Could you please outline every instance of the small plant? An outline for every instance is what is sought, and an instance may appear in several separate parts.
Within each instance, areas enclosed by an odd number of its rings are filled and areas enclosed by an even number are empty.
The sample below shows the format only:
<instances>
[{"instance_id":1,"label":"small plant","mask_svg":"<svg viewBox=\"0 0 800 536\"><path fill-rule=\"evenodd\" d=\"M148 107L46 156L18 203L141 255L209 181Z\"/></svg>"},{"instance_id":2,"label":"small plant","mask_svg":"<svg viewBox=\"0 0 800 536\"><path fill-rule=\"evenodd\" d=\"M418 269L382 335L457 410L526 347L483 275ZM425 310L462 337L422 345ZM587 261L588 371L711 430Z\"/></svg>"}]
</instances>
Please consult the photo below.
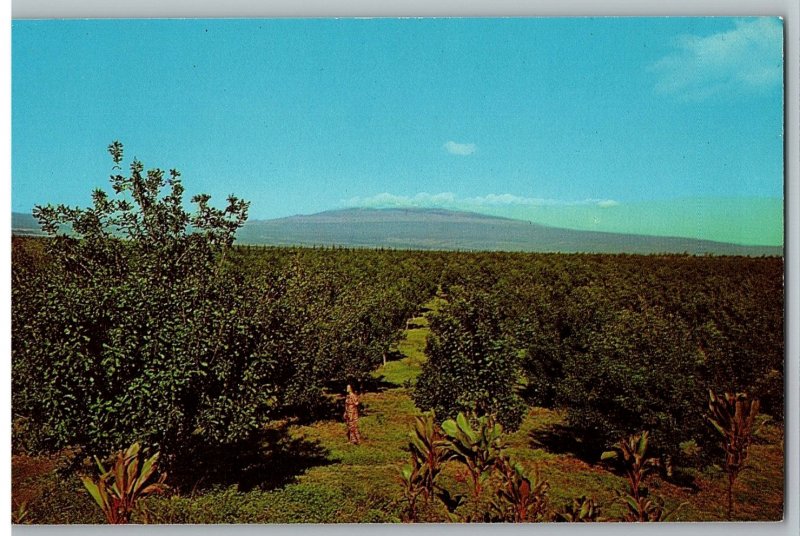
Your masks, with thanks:
<instances>
[{"instance_id":1,"label":"small plant","mask_svg":"<svg viewBox=\"0 0 800 536\"><path fill-rule=\"evenodd\" d=\"M412 465L406 464L401 469L399 475L399 479L402 486L403 497L406 502L406 508L402 516L402 522L416 522L418 519L417 500L424 490L423 477L420 471L420 467L416 464Z\"/></svg>"},{"instance_id":2,"label":"small plant","mask_svg":"<svg viewBox=\"0 0 800 536\"><path fill-rule=\"evenodd\" d=\"M723 397L716 395L713 391L709 391L710 398L709 405L710 414L709 420L714 427L723 437L722 445L725 452L725 460L723 468L728 475L727 494L727 516L730 521L733 517L734 506L733 501L733 488L738 475L744 468L747 460L748 450L753 438L753 425L760 408L759 400L750 398L744 393L725 393Z\"/></svg>"},{"instance_id":3,"label":"small plant","mask_svg":"<svg viewBox=\"0 0 800 536\"><path fill-rule=\"evenodd\" d=\"M432 411L415 417L414 430L409 433L409 448L414 466L419 472L423 490L426 500L433 496L436 479L441 471L443 462L448 458L447 444L435 421L435 416Z\"/></svg>"},{"instance_id":4,"label":"small plant","mask_svg":"<svg viewBox=\"0 0 800 536\"><path fill-rule=\"evenodd\" d=\"M459 413L455 421L451 419L442 422L442 429L447 436L447 446L453 458L465 464L468 469L473 498L481 496L483 484L489 477L494 466L502 452L502 426L494 421L491 416L483 416L477 419L477 429L473 429L464 413Z\"/></svg>"},{"instance_id":5,"label":"small plant","mask_svg":"<svg viewBox=\"0 0 800 536\"><path fill-rule=\"evenodd\" d=\"M548 505L547 494L549 487L549 483L539 478L538 471L534 476L532 480L526 477L520 465L513 463L505 457L499 457L496 465L500 478L500 484L491 505L493 514L502 521L522 522L543 521L548 519Z\"/></svg>"},{"instance_id":6,"label":"small plant","mask_svg":"<svg viewBox=\"0 0 800 536\"><path fill-rule=\"evenodd\" d=\"M647 489L643 488L642 484L646 476L659 465L658 460L647 455L649 433L647 431L632 435L620 441L619 445L615 450L603 452L601 460L616 459L621 462L628 480L629 492L619 492L618 496L626 506L628 510L623 519L627 521L667 521L682 507L683 503L668 512L665 508L663 501L660 497L649 497Z\"/></svg>"},{"instance_id":7,"label":"small plant","mask_svg":"<svg viewBox=\"0 0 800 536\"><path fill-rule=\"evenodd\" d=\"M85 476L80 479L90 494L101 508L109 524L125 524L130 522L131 515L137 507L138 501L149 495L163 492L166 487L164 481L166 477L165 472L156 482L148 483L154 475L157 468L158 459L160 454L156 453L148 459L139 468L139 455L140 447L139 443L133 443L125 452L119 451L112 467L107 471L99 459L95 458L97 464L100 471L100 475L97 481Z\"/></svg>"},{"instance_id":8,"label":"small plant","mask_svg":"<svg viewBox=\"0 0 800 536\"><path fill-rule=\"evenodd\" d=\"M571 504L567 505L563 511L559 512L556 516L556 521L567 522L599 522L607 520L601 514L601 509L594 499L582 496L573 500Z\"/></svg>"},{"instance_id":9,"label":"small plant","mask_svg":"<svg viewBox=\"0 0 800 536\"><path fill-rule=\"evenodd\" d=\"M630 490L630 495L638 500L640 496L642 482L647 474L658 467L658 459L647 456L649 434L646 430L640 434L634 434L620 441L618 446L613 450L604 452L601 456L601 460L618 459L621 463L628 479Z\"/></svg>"},{"instance_id":10,"label":"small plant","mask_svg":"<svg viewBox=\"0 0 800 536\"><path fill-rule=\"evenodd\" d=\"M636 522L660 522L669 521L678 510L683 507L686 503L681 503L671 510L667 510L664 503L663 498L657 496L653 497L649 497L644 494L636 498L630 494L622 492L619 496L627 507L628 511L623 517L623 521Z\"/></svg>"}]
</instances>

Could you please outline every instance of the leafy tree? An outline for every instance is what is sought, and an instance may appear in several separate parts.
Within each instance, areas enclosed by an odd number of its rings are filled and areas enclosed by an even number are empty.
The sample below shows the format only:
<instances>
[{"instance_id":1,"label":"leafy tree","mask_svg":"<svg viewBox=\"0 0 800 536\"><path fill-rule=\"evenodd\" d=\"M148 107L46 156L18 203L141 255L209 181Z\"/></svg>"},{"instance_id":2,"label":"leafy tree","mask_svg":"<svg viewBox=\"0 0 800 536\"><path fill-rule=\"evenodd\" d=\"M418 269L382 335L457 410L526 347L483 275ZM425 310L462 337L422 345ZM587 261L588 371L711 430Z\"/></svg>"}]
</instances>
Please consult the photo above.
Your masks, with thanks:
<instances>
[{"instance_id":1,"label":"leafy tree","mask_svg":"<svg viewBox=\"0 0 800 536\"><path fill-rule=\"evenodd\" d=\"M698 372L702 358L679 319L667 317L655 307L640 312L625 310L618 312L587 340L585 351L573 353L564 367L566 375L559 387L559 400L567 409L568 418L575 431L596 442L600 447L642 429L650 430L653 447L657 452L677 458L681 454L680 443L695 438L703 428L703 388Z\"/></svg>"},{"instance_id":2,"label":"leafy tree","mask_svg":"<svg viewBox=\"0 0 800 536\"><path fill-rule=\"evenodd\" d=\"M490 296L484 293L476 293L466 296L453 296L449 304L431 318L431 330L426 349L427 359L414 391L415 404L424 409L433 409L438 417L453 418L460 412L473 412L483 415L494 415L498 422L508 429L517 429L524 413L524 404L518 393L518 383L521 375L519 357L503 336L501 320L496 313L497 309Z\"/></svg>"},{"instance_id":3,"label":"leafy tree","mask_svg":"<svg viewBox=\"0 0 800 536\"><path fill-rule=\"evenodd\" d=\"M48 235L47 253L52 263L43 270L19 272L13 284L13 413L27 418L38 428L37 447L46 449L78 444L97 454L118 448L137 438L164 452L166 464L192 445L226 445L246 437L274 407L280 386L272 382L276 361L265 351L273 334L265 330L259 312L261 301L248 299L253 293L227 259L237 231L247 219L248 203L230 195L225 209L212 208L208 194L191 198L197 209L191 214L184 209L184 188L177 170L145 169L141 162L133 160L128 176L119 173L123 158L123 145L116 141L109 146L116 172L110 179L114 197L95 189L91 207L37 206L33 212Z\"/></svg>"}]
</instances>

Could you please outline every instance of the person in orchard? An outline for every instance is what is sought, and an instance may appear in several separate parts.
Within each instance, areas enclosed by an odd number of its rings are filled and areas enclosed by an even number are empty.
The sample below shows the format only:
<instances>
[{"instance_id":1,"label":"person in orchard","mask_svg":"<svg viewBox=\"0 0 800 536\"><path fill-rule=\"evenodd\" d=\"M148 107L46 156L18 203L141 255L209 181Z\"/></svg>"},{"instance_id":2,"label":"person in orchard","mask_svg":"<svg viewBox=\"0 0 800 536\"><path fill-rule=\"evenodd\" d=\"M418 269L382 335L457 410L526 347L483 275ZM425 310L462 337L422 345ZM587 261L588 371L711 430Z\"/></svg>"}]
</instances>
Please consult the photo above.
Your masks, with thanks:
<instances>
[{"instance_id":1,"label":"person in orchard","mask_svg":"<svg viewBox=\"0 0 800 536\"><path fill-rule=\"evenodd\" d=\"M359 398L349 383L347 386L347 394L345 400L344 418L347 428L347 436L350 443L357 445L361 442L361 439L358 427L358 423L359 413L358 409L359 403Z\"/></svg>"}]
</instances>

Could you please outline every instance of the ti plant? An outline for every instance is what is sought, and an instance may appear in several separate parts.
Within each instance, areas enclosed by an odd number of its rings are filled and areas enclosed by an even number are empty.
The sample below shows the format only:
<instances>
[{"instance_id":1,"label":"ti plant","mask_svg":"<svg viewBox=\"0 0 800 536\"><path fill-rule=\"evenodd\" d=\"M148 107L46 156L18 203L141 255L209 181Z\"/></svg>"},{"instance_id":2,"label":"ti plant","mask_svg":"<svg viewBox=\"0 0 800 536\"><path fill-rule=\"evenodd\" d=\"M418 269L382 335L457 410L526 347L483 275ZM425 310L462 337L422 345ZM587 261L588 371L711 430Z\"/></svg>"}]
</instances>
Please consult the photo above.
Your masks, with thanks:
<instances>
[{"instance_id":1,"label":"ti plant","mask_svg":"<svg viewBox=\"0 0 800 536\"><path fill-rule=\"evenodd\" d=\"M107 470L99 459L95 458L101 475L97 481L85 476L81 478L85 487L103 511L109 524L124 524L130 522L131 516L137 505L138 501L149 495L163 492L166 488L164 481L166 477L165 473L155 481L151 482L157 468L159 452L144 461L140 468L139 459L140 443L133 443L126 451L117 453L113 466Z\"/></svg>"},{"instance_id":2,"label":"ti plant","mask_svg":"<svg viewBox=\"0 0 800 536\"><path fill-rule=\"evenodd\" d=\"M682 503L670 511L666 510L662 499L657 497L653 498L648 496L647 489L642 487L642 483L647 475L658 466L658 460L647 455L649 433L647 431L632 435L620 441L619 446L613 450L604 452L601 457L602 460L615 459L619 460L628 479L629 491L618 494L628 510L624 517L624 521L668 521L683 505Z\"/></svg>"},{"instance_id":3,"label":"ti plant","mask_svg":"<svg viewBox=\"0 0 800 536\"><path fill-rule=\"evenodd\" d=\"M483 416L477 419L477 430L473 428L463 413L459 413L456 420L449 419L442 423L442 429L447 437L447 446L451 453L452 458L461 462L466 466L471 478L472 497L476 498L481 495L483 483L489 478L491 471L503 449L502 440L502 426L494 421L491 416Z\"/></svg>"},{"instance_id":4,"label":"ti plant","mask_svg":"<svg viewBox=\"0 0 800 536\"><path fill-rule=\"evenodd\" d=\"M621 493L620 496L627 507L628 511L623 517L623 521L636 522L662 522L671 520L675 513L687 503L681 503L669 511L666 509L663 498L657 496L651 497L643 495L637 498L627 493Z\"/></svg>"},{"instance_id":5,"label":"ti plant","mask_svg":"<svg viewBox=\"0 0 800 536\"><path fill-rule=\"evenodd\" d=\"M402 518L402 522L416 522L418 518L417 501L424 488L423 482L423 478L418 465L410 465L406 464L400 469L399 476L399 480L402 486L403 496L406 502L406 508Z\"/></svg>"},{"instance_id":6,"label":"ti plant","mask_svg":"<svg viewBox=\"0 0 800 536\"><path fill-rule=\"evenodd\" d=\"M601 456L601 460L617 459L621 462L629 482L630 494L637 501L640 497L642 482L647 475L658 466L658 460L647 455L649 434L646 430L640 434L634 434L620 441L619 446L612 450L604 452Z\"/></svg>"},{"instance_id":7,"label":"ti plant","mask_svg":"<svg viewBox=\"0 0 800 536\"><path fill-rule=\"evenodd\" d=\"M599 522L607 520L601 514L601 509L594 499L583 496L579 498L573 499L572 503L566 506L564 510L558 513L556 517L556 521L569 522Z\"/></svg>"},{"instance_id":8,"label":"ti plant","mask_svg":"<svg viewBox=\"0 0 800 536\"><path fill-rule=\"evenodd\" d=\"M748 454L748 450L753 438L753 425L760 408L759 400L750 398L744 393L725 393L723 397L716 395L713 391L709 391L710 398L709 405L710 414L708 419L714 427L722 436L722 443L725 453L725 460L723 468L728 475L727 494L727 516L730 521L733 517L733 487L738 476L745 466Z\"/></svg>"},{"instance_id":9,"label":"ti plant","mask_svg":"<svg viewBox=\"0 0 800 536\"><path fill-rule=\"evenodd\" d=\"M418 471L423 493L427 501L433 495L436 479L442 469L442 465L448 456L447 444L436 424L434 412L415 417L414 430L409 433L409 450L411 454L413 467Z\"/></svg>"},{"instance_id":10,"label":"ti plant","mask_svg":"<svg viewBox=\"0 0 800 536\"><path fill-rule=\"evenodd\" d=\"M496 467L500 475L500 484L491 505L493 513L496 517L504 521L523 522L543 521L547 519L548 511L547 493L549 488L549 483L539 478L538 471L534 476L532 480L526 477L519 464L514 464L501 455L498 460Z\"/></svg>"}]
</instances>

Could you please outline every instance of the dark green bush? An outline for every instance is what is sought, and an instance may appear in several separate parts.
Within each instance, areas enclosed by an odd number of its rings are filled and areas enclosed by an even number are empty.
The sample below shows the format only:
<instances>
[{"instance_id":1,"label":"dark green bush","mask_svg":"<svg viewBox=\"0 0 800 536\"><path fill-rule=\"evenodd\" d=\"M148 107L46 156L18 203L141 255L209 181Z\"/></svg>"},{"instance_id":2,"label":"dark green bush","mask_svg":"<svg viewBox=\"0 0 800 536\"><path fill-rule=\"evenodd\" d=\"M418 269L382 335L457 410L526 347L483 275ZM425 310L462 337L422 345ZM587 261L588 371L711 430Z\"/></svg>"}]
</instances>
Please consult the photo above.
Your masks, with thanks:
<instances>
[{"instance_id":1,"label":"dark green bush","mask_svg":"<svg viewBox=\"0 0 800 536\"><path fill-rule=\"evenodd\" d=\"M516 429L521 421L524 411L524 404L518 393L521 374L519 356L503 336L496 306L489 295L484 293L472 293L465 295L453 293L449 303L441 309L439 313L431 316L431 331L426 350L428 358L414 390L414 402L424 410L433 409L439 419L453 418L460 412L475 412L482 415L493 415L506 429Z\"/></svg>"},{"instance_id":2,"label":"dark green bush","mask_svg":"<svg viewBox=\"0 0 800 536\"><path fill-rule=\"evenodd\" d=\"M691 340L685 326L680 320L666 315L657 308L648 308L640 312L627 310L619 311L588 339L585 351L572 353L564 366L565 376L559 387L559 403L566 407L569 421L576 432L596 443L598 447L609 446L621 438L643 429L651 431L652 446L660 453L680 456L680 442L695 438L703 428L704 394L702 380L698 375L703 357Z\"/></svg>"}]
</instances>

